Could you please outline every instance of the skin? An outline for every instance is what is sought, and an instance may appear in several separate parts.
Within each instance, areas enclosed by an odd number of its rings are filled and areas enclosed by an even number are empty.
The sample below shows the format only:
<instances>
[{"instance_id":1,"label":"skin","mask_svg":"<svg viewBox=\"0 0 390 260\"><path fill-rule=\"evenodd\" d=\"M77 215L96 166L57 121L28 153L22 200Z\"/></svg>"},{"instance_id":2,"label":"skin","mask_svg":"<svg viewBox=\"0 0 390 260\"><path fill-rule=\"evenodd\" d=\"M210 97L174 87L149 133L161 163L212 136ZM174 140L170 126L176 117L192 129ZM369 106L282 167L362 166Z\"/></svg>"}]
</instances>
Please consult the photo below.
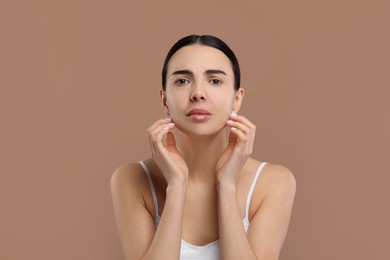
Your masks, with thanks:
<instances>
[{"instance_id":1,"label":"skin","mask_svg":"<svg viewBox=\"0 0 390 260\"><path fill-rule=\"evenodd\" d=\"M220 243L220 254L222 259L278 259L287 232L296 190L296 183L292 172L284 166L268 163L263 169L255 187L250 206L249 215L250 226L246 235L242 223L245 213L245 204L248 191L260 162L251 157L256 130L256 126L242 115L234 116L232 112L238 113L244 96L244 89L234 90L234 77L230 60L220 51L212 47L196 44L181 48L172 57L168 65L166 91L160 90L161 103L165 113L170 119L159 119L147 128L152 157L144 161L151 173L158 199L160 222L156 229L154 225L154 206L149 186L143 170L138 163L128 163L117 168L112 175L110 184L117 227L124 254L126 259L179 259L181 239L196 245L205 245L218 239ZM194 108L203 108L211 113L210 119L204 122L196 122L187 117L187 112Z\"/></svg>"}]
</instances>

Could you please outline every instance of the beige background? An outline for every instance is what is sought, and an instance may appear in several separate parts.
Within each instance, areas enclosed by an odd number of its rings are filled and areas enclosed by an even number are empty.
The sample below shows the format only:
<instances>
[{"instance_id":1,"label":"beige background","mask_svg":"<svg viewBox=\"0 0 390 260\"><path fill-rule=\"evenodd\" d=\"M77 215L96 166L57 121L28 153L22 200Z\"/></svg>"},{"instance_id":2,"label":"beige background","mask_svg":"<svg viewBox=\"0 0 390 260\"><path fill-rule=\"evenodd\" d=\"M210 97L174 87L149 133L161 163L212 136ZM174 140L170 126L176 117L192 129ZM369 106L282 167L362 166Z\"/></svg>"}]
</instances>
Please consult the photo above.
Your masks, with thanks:
<instances>
[{"instance_id":1,"label":"beige background","mask_svg":"<svg viewBox=\"0 0 390 260\"><path fill-rule=\"evenodd\" d=\"M254 158L280 164L290 168L297 180L297 192L289 230L281 255L281 260L389 259L389 181L390 137L389 72L390 66L389 1L310 1L141 1L25 1L1 0L0 5L0 237L0 260L32 259L121 259L122 254L115 225L109 188L109 178L117 166L150 157L145 129L154 121L163 116L158 97L163 59L171 45L181 37L190 34L213 34L225 40L237 54L242 70L242 85L247 93L241 113L257 125Z\"/></svg>"}]
</instances>

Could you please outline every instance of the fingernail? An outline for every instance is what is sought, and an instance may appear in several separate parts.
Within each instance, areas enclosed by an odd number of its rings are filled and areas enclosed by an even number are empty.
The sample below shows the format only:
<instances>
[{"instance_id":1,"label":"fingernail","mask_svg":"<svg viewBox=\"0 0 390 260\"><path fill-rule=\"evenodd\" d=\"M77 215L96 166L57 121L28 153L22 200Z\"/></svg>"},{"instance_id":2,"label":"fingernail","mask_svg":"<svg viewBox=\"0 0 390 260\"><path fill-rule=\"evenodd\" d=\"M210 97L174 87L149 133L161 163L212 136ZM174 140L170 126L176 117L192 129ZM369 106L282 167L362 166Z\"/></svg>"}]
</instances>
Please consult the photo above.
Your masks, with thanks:
<instances>
[{"instance_id":1,"label":"fingernail","mask_svg":"<svg viewBox=\"0 0 390 260\"><path fill-rule=\"evenodd\" d=\"M167 121L171 121L172 119L168 117L164 119Z\"/></svg>"},{"instance_id":2,"label":"fingernail","mask_svg":"<svg viewBox=\"0 0 390 260\"><path fill-rule=\"evenodd\" d=\"M238 129L234 127L231 127L231 129L232 131L236 131Z\"/></svg>"},{"instance_id":3,"label":"fingernail","mask_svg":"<svg viewBox=\"0 0 390 260\"><path fill-rule=\"evenodd\" d=\"M228 123L233 123L235 121L228 119L230 120L227 120Z\"/></svg>"},{"instance_id":4,"label":"fingernail","mask_svg":"<svg viewBox=\"0 0 390 260\"><path fill-rule=\"evenodd\" d=\"M168 127L174 126L174 123L170 123L169 122Z\"/></svg>"},{"instance_id":5,"label":"fingernail","mask_svg":"<svg viewBox=\"0 0 390 260\"><path fill-rule=\"evenodd\" d=\"M234 112L232 112L231 114L232 116L236 116L238 115Z\"/></svg>"}]
</instances>

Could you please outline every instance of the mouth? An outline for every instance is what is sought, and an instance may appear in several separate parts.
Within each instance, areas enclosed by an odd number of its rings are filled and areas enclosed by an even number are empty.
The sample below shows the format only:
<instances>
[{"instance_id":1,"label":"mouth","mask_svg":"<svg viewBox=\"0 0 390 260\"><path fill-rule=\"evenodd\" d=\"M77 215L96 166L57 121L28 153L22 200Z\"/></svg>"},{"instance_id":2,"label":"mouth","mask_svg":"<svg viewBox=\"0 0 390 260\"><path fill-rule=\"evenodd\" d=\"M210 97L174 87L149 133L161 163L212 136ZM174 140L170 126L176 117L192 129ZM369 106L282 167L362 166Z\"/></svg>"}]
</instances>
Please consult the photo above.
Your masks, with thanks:
<instances>
[{"instance_id":1,"label":"mouth","mask_svg":"<svg viewBox=\"0 0 390 260\"><path fill-rule=\"evenodd\" d=\"M191 111L187 113L187 116L193 120L193 121L200 122L206 121L211 117L211 113L209 111L202 109L192 109Z\"/></svg>"},{"instance_id":2,"label":"mouth","mask_svg":"<svg viewBox=\"0 0 390 260\"><path fill-rule=\"evenodd\" d=\"M203 109L193 109L187 113L187 116L196 115L210 115L212 114L208 111Z\"/></svg>"}]
</instances>

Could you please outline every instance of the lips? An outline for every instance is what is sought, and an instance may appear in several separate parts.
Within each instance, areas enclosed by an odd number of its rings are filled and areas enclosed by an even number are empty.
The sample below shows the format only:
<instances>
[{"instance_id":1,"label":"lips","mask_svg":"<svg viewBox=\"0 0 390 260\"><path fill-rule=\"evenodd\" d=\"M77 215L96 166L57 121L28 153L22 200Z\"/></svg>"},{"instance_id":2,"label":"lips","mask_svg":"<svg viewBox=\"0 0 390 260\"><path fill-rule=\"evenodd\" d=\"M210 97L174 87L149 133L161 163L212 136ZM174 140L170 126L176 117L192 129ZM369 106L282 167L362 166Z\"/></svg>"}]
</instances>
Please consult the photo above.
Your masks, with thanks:
<instances>
[{"instance_id":1,"label":"lips","mask_svg":"<svg viewBox=\"0 0 390 260\"><path fill-rule=\"evenodd\" d=\"M196 115L210 115L212 114L208 111L203 109L193 109L187 113L187 116Z\"/></svg>"},{"instance_id":2,"label":"lips","mask_svg":"<svg viewBox=\"0 0 390 260\"><path fill-rule=\"evenodd\" d=\"M206 110L202 109L193 109L187 113L187 116L194 122L195 122L199 123L204 122L210 119L211 115L211 113Z\"/></svg>"}]
</instances>

